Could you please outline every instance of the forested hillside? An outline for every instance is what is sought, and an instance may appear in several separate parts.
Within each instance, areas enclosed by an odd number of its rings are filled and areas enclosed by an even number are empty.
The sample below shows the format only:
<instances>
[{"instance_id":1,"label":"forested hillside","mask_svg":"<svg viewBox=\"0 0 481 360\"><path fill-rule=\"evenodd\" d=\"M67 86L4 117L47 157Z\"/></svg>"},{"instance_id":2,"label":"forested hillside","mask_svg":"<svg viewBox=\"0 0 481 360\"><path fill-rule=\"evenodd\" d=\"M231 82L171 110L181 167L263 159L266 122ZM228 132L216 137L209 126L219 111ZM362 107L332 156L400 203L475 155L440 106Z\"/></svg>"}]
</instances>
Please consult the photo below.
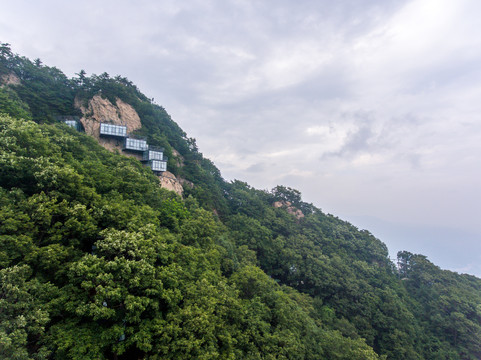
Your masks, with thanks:
<instances>
[{"instance_id":1,"label":"forested hillside","mask_svg":"<svg viewBox=\"0 0 481 360\"><path fill-rule=\"evenodd\" d=\"M81 70L75 78L67 78L61 71L12 53L8 44L0 45L0 359L481 359L481 279L442 270L422 256L405 251L398 254L398 264L390 262L386 246L366 230L360 230L302 200L300 192L280 185L270 191L258 190L241 181L228 182L161 106L155 104L126 78L105 74L88 76ZM183 197L159 187L159 178L137 160L103 149L95 139L55 120L61 115L83 115L74 103L85 102L99 94L114 103L118 98L132 106L141 118L142 128L135 133L146 136L150 144L164 147L169 159L168 170L186 181Z\"/></svg>"}]
</instances>

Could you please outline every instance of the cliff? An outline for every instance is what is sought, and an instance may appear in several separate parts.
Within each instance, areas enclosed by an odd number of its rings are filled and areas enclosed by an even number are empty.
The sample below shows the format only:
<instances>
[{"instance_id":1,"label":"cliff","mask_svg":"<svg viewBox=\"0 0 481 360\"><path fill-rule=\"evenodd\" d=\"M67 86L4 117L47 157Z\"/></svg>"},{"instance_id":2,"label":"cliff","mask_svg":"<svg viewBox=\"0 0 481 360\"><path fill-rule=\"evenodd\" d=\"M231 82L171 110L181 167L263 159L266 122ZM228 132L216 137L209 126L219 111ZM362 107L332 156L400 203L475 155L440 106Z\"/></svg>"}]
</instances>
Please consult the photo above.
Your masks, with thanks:
<instances>
[{"instance_id":1,"label":"cliff","mask_svg":"<svg viewBox=\"0 0 481 360\"><path fill-rule=\"evenodd\" d=\"M99 134L100 123L103 122L126 126L128 133L133 132L142 128L141 120L135 109L129 104L117 97L114 104L106 98L98 94L91 97L86 106L84 101L77 97L75 99L75 106L81 111L83 115L80 120L87 134L97 139L100 145L111 151L122 151L123 141L118 139L112 138L100 137ZM159 182L162 188L173 191L182 196L183 192L183 188L181 182L177 179L175 175L168 171L159 175ZM142 160L142 156L138 154L124 152L123 155ZM182 158L176 151L177 158Z\"/></svg>"}]
</instances>

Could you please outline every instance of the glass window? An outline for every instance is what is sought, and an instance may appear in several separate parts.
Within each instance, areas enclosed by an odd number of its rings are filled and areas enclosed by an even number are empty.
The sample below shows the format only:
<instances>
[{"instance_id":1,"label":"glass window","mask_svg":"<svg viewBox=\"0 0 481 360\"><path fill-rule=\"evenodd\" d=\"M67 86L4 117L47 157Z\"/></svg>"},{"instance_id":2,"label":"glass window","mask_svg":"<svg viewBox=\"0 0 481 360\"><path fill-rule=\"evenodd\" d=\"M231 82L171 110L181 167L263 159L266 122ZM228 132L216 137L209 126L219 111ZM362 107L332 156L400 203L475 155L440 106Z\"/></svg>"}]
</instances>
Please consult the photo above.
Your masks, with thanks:
<instances>
[{"instance_id":1,"label":"glass window","mask_svg":"<svg viewBox=\"0 0 481 360\"><path fill-rule=\"evenodd\" d=\"M143 151L148 149L148 145L146 141L146 140L135 139L131 138L128 138L126 139L125 148L131 150L136 150Z\"/></svg>"},{"instance_id":2,"label":"glass window","mask_svg":"<svg viewBox=\"0 0 481 360\"><path fill-rule=\"evenodd\" d=\"M69 126L76 128L78 127L77 121L75 120L65 120L65 124L67 124Z\"/></svg>"},{"instance_id":3,"label":"glass window","mask_svg":"<svg viewBox=\"0 0 481 360\"><path fill-rule=\"evenodd\" d=\"M166 171L167 167L167 163L163 161L153 160L151 162L151 169L154 171Z\"/></svg>"},{"instance_id":4,"label":"glass window","mask_svg":"<svg viewBox=\"0 0 481 360\"><path fill-rule=\"evenodd\" d=\"M149 151L149 159L154 160L163 160L163 154L162 152L154 151Z\"/></svg>"},{"instance_id":5,"label":"glass window","mask_svg":"<svg viewBox=\"0 0 481 360\"><path fill-rule=\"evenodd\" d=\"M100 134L104 135L121 136L126 136L127 129L126 126L125 126L110 124L101 123L100 126Z\"/></svg>"}]
</instances>

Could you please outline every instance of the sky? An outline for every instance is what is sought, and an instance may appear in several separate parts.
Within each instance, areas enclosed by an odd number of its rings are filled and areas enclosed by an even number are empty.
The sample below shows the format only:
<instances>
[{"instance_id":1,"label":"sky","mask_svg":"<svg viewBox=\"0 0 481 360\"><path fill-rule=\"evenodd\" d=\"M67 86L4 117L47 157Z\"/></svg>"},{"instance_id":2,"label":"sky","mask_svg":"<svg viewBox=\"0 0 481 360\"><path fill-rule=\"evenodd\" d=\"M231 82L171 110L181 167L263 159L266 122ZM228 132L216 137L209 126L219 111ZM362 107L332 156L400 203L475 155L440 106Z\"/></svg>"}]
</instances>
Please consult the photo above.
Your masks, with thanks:
<instances>
[{"instance_id":1,"label":"sky","mask_svg":"<svg viewBox=\"0 0 481 360\"><path fill-rule=\"evenodd\" d=\"M183 0L116 0L52 1L1 0L0 41L10 43L14 52L59 68L71 77L82 69L89 74L123 75L135 83L143 93L164 107L189 136L196 138L200 151L214 162L226 180L240 179L259 189L270 189L279 184L299 189L304 200L371 233L386 243L393 258L400 249L422 254L442 268L481 277L481 165L481 2L477 0L298 0Z\"/></svg>"}]
</instances>

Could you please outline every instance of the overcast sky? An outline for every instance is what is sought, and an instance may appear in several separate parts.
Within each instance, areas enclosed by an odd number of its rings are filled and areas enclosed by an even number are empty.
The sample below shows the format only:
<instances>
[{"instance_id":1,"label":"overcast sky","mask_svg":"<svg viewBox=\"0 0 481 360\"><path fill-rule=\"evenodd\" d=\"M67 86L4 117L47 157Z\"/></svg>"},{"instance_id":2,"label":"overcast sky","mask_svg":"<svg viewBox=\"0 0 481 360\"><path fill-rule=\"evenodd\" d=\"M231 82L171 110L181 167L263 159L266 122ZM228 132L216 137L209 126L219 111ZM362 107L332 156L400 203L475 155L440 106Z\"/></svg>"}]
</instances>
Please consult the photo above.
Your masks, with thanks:
<instances>
[{"instance_id":1,"label":"overcast sky","mask_svg":"<svg viewBox=\"0 0 481 360\"><path fill-rule=\"evenodd\" d=\"M319 0L311 1L263 0L229 0L57 1L1 0L0 41L10 43L14 52L59 68L71 77L83 68L88 74L105 72L128 77L147 95L165 108L190 137L195 137L201 151L219 167L226 180L240 179L258 188L269 189L278 184L294 187L302 192L304 200L371 232L387 244L393 257L400 249L423 254L443 268L481 276L481 165L481 1L477 0Z\"/></svg>"}]
</instances>

